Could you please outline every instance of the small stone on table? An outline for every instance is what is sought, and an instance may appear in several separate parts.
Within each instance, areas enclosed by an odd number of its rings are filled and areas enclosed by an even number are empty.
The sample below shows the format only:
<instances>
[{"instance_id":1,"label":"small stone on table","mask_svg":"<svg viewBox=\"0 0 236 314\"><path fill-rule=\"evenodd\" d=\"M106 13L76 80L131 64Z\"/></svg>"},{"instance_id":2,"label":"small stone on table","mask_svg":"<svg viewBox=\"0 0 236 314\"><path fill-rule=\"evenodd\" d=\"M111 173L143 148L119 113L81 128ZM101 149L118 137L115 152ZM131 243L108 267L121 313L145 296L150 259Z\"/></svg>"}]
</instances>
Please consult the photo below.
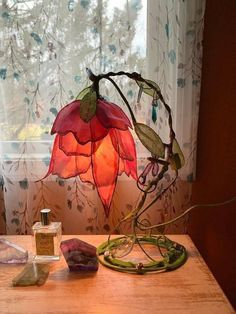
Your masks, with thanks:
<instances>
[{"instance_id":1,"label":"small stone on table","mask_svg":"<svg viewBox=\"0 0 236 314\"><path fill-rule=\"evenodd\" d=\"M27 263L22 271L12 280L13 286L30 286L35 285L40 286L44 284L48 276L49 272L49 264L45 263L39 263L34 262L30 263Z\"/></svg>"},{"instance_id":2,"label":"small stone on table","mask_svg":"<svg viewBox=\"0 0 236 314\"><path fill-rule=\"evenodd\" d=\"M96 251L96 247L81 240L76 238L71 238L73 239L66 240L61 242L60 247L66 261L70 270L73 271L97 271L98 269L98 261Z\"/></svg>"}]
</instances>

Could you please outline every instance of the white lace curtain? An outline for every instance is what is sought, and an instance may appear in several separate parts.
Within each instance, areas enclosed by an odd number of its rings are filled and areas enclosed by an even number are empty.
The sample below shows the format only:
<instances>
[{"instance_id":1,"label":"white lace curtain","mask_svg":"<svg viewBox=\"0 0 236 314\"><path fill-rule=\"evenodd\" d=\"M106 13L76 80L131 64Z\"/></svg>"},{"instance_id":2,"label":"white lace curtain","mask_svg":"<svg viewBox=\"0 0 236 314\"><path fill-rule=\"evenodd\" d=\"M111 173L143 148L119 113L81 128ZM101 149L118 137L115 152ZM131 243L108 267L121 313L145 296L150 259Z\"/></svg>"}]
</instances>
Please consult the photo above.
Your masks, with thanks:
<instances>
[{"instance_id":1,"label":"white lace curtain","mask_svg":"<svg viewBox=\"0 0 236 314\"><path fill-rule=\"evenodd\" d=\"M66 181L53 176L43 181L35 182L46 173L49 162L53 138L50 134L51 127L57 113L62 107L76 97L79 91L88 84L85 68L89 67L96 73L122 70L131 72L136 71L158 83L167 102L171 106L174 117L174 128L186 158L186 165L182 172L181 180L147 213L147 217L155 222L161 222L183 211L188 205L190 194L190 184L185 182L193 179L195 168L196 137L201 76L202 33L205 1L124 0L117 3L111 0L37 0L3 0L1 3L0 28L0 138L1 164L0 233L30 233L33 222L39 219L39 210L46 207L52 209L54 220L62 220L64 233L105 233L110 232L119 219L134 206L139 196L135 183L128 179L121 177L118 182L109 218L105 217L100 201L95 190L87 184L82 184L77 177ZM167 123L164 111L160 103L157 108L157 121L153 123L147 100L137 104L138 90L134 83L125 79L117 81L134 109L139 121L148 122L161 136L165 137ZM122 106L121 98L107 85L103 85L103 96ZM144 152L138 149L140 154L138 171L141 172L146 162ZM171 227L167 231L184 231L185 221ZM131 189L133 193L126 194L127 189Z\"/></svg>"}]
</instances>

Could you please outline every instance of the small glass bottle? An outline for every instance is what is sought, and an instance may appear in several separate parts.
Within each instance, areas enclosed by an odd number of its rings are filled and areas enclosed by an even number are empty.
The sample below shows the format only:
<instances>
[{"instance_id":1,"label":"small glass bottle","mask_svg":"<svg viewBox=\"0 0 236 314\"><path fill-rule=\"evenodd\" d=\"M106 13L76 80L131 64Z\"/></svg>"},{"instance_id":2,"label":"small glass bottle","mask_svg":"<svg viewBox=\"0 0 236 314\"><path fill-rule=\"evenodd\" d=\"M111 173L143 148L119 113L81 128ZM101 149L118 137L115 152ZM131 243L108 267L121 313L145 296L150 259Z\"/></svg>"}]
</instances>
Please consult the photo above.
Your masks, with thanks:
<instances>
[{"instance_id":1,"label":"small glass bottle","mask_svg":"<svg viewBox=\"0 0 236 314\"><path fill-rule=\"evenodd\" d=\"M41 222L37 222L32 226L33 234L33 239L34 259L39 260L52 261L59 260L61 252L60 250L61 234L61 222L50 222L50 215L51 209L41 209Z\"/></svg>"}]
</instances>

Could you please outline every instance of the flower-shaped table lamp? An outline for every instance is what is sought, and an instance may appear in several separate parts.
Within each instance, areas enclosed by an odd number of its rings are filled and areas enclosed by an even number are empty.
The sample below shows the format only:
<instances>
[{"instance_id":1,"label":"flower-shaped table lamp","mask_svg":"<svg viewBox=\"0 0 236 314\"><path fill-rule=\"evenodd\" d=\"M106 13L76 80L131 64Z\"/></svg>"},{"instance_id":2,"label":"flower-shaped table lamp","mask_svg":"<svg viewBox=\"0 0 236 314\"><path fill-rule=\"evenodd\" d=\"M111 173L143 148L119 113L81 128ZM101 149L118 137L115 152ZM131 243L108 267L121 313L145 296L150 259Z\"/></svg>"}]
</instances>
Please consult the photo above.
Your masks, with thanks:
<instances>
[{"instance_id":1,"label":"flower-shaped table lamp","mask_svg":"<svg viewBox=\"0 0 236 314\"><path fill-rule=\"evenodd\" d=\"M87 69L92 85L82 90L74 101L64 107L58 114L53 125L51 134L56 134L49 168L45 177L50 174L54 174L64 178L79 176L82 182L86 182L95 186L104 208L107 218L110 211L110 207L118 176L124 173L136 180L137 185L142 192L142 197L136 208L120 221L116 229L125 221L129 220L132 225L132 234L113 239L109 237L107 242L103 243L97 250L100 262L109 267L121 271L142 273L146 272L175 269L183 264L187 257L185 248L181 245L172 241L163 235L151 235L151 229L161 226L144 223L140 217L149 207L157 201L176 180L178 173L178 169L184 165L184 157L176 140L172 125L171 109L165 102L158 86L155 82L144 79L140 74L123 72L102 74L97 76ZM161 101L164 105L168 115L168 122L170 130L169 143L164 143L153 129L142 123L137 122L131 107L119 87L111 77L124 76L136 81L139 87L139 98L143 92L152 97L152 106L156 105L157 100ZM101 79L109 80L115 87L128 108L132 123L120 107L105 100L99 93L99 83ZM147 165L143 172L138 177L135 143L130 130L133 126L140 141L150 152ZM124 261L120 259L130 253L135 245L139 246L149 260L148 263ZM175 175L169 186L158 191L151 202L147 204L147 195L155 192L159 182L163 179L164 174L168 171L170 166ZM146 244L156 245L162 256L162 260L156 260L150 256L145 249ZM137 235L137 230L148 231L149 235Z\"/></svg>"}]
</instances>

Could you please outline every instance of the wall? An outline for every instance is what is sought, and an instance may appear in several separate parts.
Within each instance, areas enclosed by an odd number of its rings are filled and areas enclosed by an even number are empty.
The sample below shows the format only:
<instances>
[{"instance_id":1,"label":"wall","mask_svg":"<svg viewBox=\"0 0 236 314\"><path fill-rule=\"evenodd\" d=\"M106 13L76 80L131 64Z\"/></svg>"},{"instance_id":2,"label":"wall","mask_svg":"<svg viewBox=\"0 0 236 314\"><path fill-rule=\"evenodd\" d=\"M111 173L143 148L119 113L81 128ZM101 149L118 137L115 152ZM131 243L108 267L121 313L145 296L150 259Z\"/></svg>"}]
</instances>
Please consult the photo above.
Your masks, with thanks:
<instances>
[{"instance_id":1,"label":"wall","mask_svg":"<svg viewBox=\"0 0 236 314\"><path fill-rule=\"evenodd\" d=\"M205 20L202 83L198 139L197 166L197 179L193 186L193 192L192 203L219 202L236 195L236 83L235 77L236 69L235 61L236 53L236 0L207 0ZM221 207L195 209L190 216L189 233L205 260L232 304L236 309L236 203Z\"/></svg>"}]
</instances>

